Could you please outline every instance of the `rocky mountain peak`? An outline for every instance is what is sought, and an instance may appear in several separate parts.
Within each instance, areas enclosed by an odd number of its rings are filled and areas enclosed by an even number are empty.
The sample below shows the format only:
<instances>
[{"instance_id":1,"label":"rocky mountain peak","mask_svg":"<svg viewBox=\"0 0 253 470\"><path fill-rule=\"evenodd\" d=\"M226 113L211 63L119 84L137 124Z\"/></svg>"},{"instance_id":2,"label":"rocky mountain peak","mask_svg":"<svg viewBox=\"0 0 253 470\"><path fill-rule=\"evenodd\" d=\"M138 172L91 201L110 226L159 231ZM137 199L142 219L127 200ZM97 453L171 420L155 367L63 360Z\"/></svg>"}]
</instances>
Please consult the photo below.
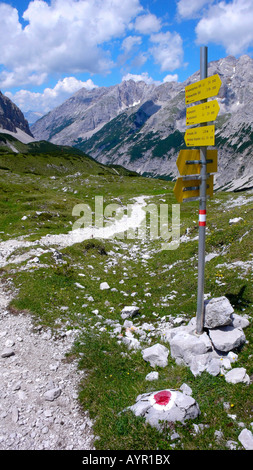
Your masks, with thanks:
<instances>
[{"instance_id":1,"label":"rocky mountain peak","mask_svg":"<svg viewBox=\"0 0 253 470\"><path fill-rule=\"evenodd\" d=\"M16 133L18 128L27 134L33 137L29 127L28 122L25 118L22 112L9 98L4 95L0 92L0 128Z\"/></svg>"}]
</instances>

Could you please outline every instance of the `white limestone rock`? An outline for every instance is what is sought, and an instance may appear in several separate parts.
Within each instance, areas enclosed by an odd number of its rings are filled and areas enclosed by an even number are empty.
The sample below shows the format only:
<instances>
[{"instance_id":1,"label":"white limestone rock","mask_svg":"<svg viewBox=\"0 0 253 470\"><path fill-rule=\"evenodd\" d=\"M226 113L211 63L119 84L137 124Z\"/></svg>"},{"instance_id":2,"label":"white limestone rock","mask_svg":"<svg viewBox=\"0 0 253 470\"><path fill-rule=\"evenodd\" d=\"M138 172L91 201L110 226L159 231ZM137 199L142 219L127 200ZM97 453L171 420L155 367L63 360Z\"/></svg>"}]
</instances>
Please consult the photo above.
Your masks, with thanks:
<instances>
[{"instance_id":1,"label":"white limestone rock","mask_svg":"<svg viewBox=\"0 0 253 470\"><path fill-rule=\"evenodd\" d=\"M156 366L163 367L167 366L168 362L168 360L169 350L164 346L158 343L154 345L143 350L142 351L142 355L144 360L150 363L151 366L154 367Z\"/></svg>"},{"instance_id":2,"label":"white limestone rock","mask_svg":"<svg viewBox=\"0 0 253 470\"><path fill-rule=\"evenodd\" d=\"M101 283L100 284L100 290L106 290L110 289L110 287L107 282L103 282Z\"/></svg>"},{"instance_id":3,"label":"white limestone rock","mask_svg":"<svg viewBox=\"0 0 253 470\"><path fill-rule=\"evenodd\" d=\"M250 383L250 379L247 373L245 368L241 367L242 368L236 368L232 369L227 373L225 374L225 378L226 382L234 384L241 382L248 384Z\"/></svg>"},{"instance_id":4,"label":"white limestone rock","mask_svg":"<svg viewBox=\"0 0 253 470\"><path fill-rule=\"evenodd\" d=\"M253 435L251 431L245 428L246 429L243 429L238 437L239 440L245 449L246 450L253 450Z\"/></svg>"},{"instance_id":5,"label":"white limestone rock","mask_svg":"<svg viewBox=\"0 0 253 470\"><path fill-rule=\"evenodd\" d=\"M122 311L121 314L122 319L131 318L139 313L139 307L135 306L125 306Z\"/></svg>"},{"instance_id":6,"label":"white limestone rock","mask_svg":"<svg viewBox=\"0 0 253 470\"><path fill-rule=\"evenodd\" d=\"M228 352L233 350L241 346L245 343L246 339L244 334L241 328L235 328L232 326L225 326L223 327L217 328L209 331L209 335L214 346L218 351Z\"/></svg>"},{"instance_id":7,"label":"white limestone rock","mask_svg":"<svg viewBox=\"0 0 253 470\"><path fill-rule=\"evenodd\" d=\"M137 416L142 416L151 426L156 428L161 431L163 422L180 422L184 423L187 419L195 419L199 416L200 412L199 406L193 397L178 391L166 390L163 390L144 394L137 397L136 403L128 408Z\"/></svg>"},{"instance_id":8,"label":"white limestone rock","mask_svg":"<svg viewBox=\"0 0 253 470\"><path fill-rule=\"evenodd\" d=\"M192 334L187 333L186 331L182 330L172 338L170 342L171 354L178 364L183 363L188 364L192 361L192 357L196 355L205 354L212 350L212 345L209 337L205 332L199 336Z\"/></svg>"},{"instance_id":9,"label":"white limestone rock","mask_svg":"<svg viewBox=\"0 0 253 470\"><path fill-rule=\"evenodd\" d=\"M159 375L158 372L154 371L155 372L150 372L145 378L145 380L149 381L158 380Z\"/></svg>"},{"instance_id":10,"label":"white limestone rock","mask_svg":"<svg viewBox=\"0 0 253 470\"><path fill-rule=\"evenodd\" d=\"M229 301L226 297L223 296L218 298L214 298L210 300L205 301L205 312L204 327L210 329L231 324L232 323L231 316L234 310Z\"/></svg>"}]
</instances>

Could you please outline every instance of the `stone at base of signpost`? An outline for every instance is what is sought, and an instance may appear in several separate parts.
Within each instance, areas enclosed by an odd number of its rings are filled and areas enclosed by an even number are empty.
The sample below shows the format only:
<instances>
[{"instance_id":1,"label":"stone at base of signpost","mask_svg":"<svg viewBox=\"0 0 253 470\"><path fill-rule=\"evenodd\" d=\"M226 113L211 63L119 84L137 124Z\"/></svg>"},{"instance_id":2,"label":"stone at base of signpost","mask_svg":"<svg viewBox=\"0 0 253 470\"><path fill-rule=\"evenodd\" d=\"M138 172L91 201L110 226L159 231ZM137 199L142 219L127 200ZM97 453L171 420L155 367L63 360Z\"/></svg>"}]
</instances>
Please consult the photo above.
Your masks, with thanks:
<instances>
[{"instance_id":1,"label":"stone at base of signpost","mask_svg":"<svg viewBox=\"0 0 253 470\"><path fill-rule=\"evenodd\" d=\"M242 347L246 340L243 329L249 325L248 318L235 314L230 302L225 297L221 297L213 300L208 303L208 320L207 324L211 324L211 328L207 328L205 322L204 327L204 332L200 335L196 335L196 318L193 318L187 325L174 328L166 329L162 332L161 337L162 341L170 344L170 352L177 364L183 364L189 366L194 376L200 375L204 370L214 376L221 374L226 376L226 372L231 368L233 363L237 360L238 356L234 351ZM242 382L248 383L247 373Z\"/></svg>"}]
</instances>

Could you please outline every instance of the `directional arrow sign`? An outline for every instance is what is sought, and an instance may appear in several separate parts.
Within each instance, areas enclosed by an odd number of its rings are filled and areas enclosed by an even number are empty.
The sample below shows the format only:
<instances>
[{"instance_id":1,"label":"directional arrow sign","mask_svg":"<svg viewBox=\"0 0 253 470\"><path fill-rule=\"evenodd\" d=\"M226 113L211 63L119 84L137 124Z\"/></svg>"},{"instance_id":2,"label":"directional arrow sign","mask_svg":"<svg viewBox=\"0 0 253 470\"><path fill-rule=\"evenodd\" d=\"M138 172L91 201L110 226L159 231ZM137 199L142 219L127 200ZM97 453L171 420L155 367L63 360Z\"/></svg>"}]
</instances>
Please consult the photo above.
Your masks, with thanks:
<instances>
[{"instance_id":1,"label":"directional arrow sign","mask_svg":"<svg viewBox=\"0 0 253 470\"><path fill-rule=\"evenodd\" d=\"M200 154L200 150L196 149L190 149L188 150L181 150L176 163L180 174L184 176L189 175L199 175L201 169ZM212 173L217 172L217 150L207 150L207 156L206 154L207 164L207 173Z\"/></svg>"},{"instance_id":2,"label":"directional arrow sign","mask_svg":"<svg viewBox=\"0 0 253 470\"><path fill-rule=\"evenodd\" d=\"M191 125L213 121L215 120L218 114L220 108L217 100L213 100L208 102L187 108L186 113L186 125Z\"/></svg>"},{"instance_id":3,"label":"directional arrow sign","mask_svg":"<svg viewBox=\"0 0 253 470\"><path fill-rule=\"evenodd\" d=\"M218 94L221 84L222 83L218 74L212 76L199 81L185 87L185 103L187 104L192 103L215 96Z\"/></svg>"},{"instance_id":4,"label":"directional arrow sign","mask_svg":"<svg viewBox=\"0 0 253 470\"><path fill-rule=\"evenodd\" d=\"M178 178L173 190L177 200L180 203L190 198L194 198L199 197L199 187L201 182L200 178L196 179L186 180L185 181L183 177L182 178ZM211 175L207 180L207 187L206 194L210 196L214 195L213 194L213 175Z\"/></svg>"},{"instance_id":5,"label":"directional arrow sign","mask_svg":"<svg viewBox=\"0 0 253 470\"><path fill-rule=\"evenodd\" d=\"M215 142L215 126L213 125L208 125L210 126L206 126L195 128L187 129L184 138L187 147L188 146L213 146Z\"/></svg>"}]
</instances>

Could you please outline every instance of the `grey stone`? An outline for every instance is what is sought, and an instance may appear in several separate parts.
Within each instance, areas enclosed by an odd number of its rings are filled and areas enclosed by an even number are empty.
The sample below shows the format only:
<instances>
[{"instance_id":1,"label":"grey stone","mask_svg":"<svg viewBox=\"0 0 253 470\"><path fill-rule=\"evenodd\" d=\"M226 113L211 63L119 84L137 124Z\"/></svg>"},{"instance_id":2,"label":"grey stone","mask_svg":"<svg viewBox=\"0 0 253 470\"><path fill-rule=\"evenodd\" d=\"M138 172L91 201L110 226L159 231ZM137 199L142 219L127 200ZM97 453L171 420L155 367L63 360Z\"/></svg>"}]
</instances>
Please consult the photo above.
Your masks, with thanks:
<instances>
[{"instance_id":1,"label":"grey stone","mask_svg":"<svg viewBox=\"0 0 253 470\"><path fill-rule=\"evenodd\" d=\"M1 357L4 358L9 357L15 354L14 351L10 348L6 348L6 350L5 348L1 354Z\"/></svg>"},{"instance_id":2,"label":"grey stone","mask_svg":"<svg viewBox=\"0 0 253 470\"><path fill-rule=\"evenodd\" d=\"M194 419L198 417L200 413L199 407L196 401L190 396L178 391L163 390L158 392L153 392L144 394L137 397L136 403L128 408L137 416L143 416L148 423L159 430L162 430L162 422L180 422L184 423L188 419ZM164 402L159 403L156 399L158 394L169 393L171 397L168 403Z\"/></svg>"},{"instance_id":3,"label":"grey stone","mask_svg":"<svg viewBox=\"0 0 253 470\"><path fill-rule=\"evenodd\" d=\"M138 314L139 312L139 307L135 306L125 306L122 311L121 314L121 316L123 319L130 318Z\"/></svg>"},{"instance_id":4,"label":"grey stone","mask_svg":"<svg viewBox=\"0 0 253 470\"><path fill-rule=\"evenodd\" d=\"M198 376L199 375L204 371L206 370L211 359L210 353L205 353L207 354L200 354L192 356L190 363L189 362L190 369L194 376Z\"/></svg>"},{"instance_id":5,"label":"grey stone","mask_svg":"<svg viewBox=\"0 0 253 470\"><path fill-rule=\"evenodd\" d=\"M130 336L126 336L122 338L122 341L128 348L129 349L137 350L141 348L141 346L139 340L138 341L136 337L135 339L133 335Z\"/></svg>"},{"instance_id":6,"label":"grey stone","mask_svg":"<svg viewBox=\"0 0 253 470\"><path fill-rule=\"evenodd\" d=\"M184 383L183 383L180 388L180 389L182 392L183 393L186 395L192 395L192 391L191 387Z\"/></svg>"},{"instance_id":7,"label":"grey stone","mask_svg":"<svg viewBox=\"0 0 253 470\"><path fill-rule=\"evenodd\" d=\"M154 367L156 366L163 367L167 366L168 360L169 350L164 346L158 343L156 344L143 350L142 351L142 355L144 360L150 363L151 366Z\"/></svg>"},{"instance_id":8,"label":"grey stone","mask_svg":"<svg viewBox=\"0 0 253 470\"><path fill-rule=\"evenodd\" d=\"M234 326L236 328L245 328L249 326L249 320L244 316L243 316L233 313L231 316L232 322L232 326Z\"/></svg>"},{"instance_id":9,"label":"grey stone","mask_svg":"<svg viewBox=\"0 0 253 470\"><path fill-rule=\"evenodd\" d=\"M57 388L56 388L49 390L44 393L44 396L47 401L53 401L58 398L61 394L61 389Z\"/></svg>"},{"instance_id":10,"label":"grey stone","mask_svg":"<svg viewBox=\"0 0 253 470\"><path fill-rule=\"evenodd\" d=\"M204 327L210 329L231 324L232 320L231 319L231 315L234 311L234 310L229 301L226 297L223 296L218 298L214 298L210 300L205 301L205 314Z\"/></svg>"},{"instance_id":11,"label":"grey stone","mask_svg":"<svg viewBox=\"0 0 253 470\"><path fill-rule=\"evenodd\" d=\"M250 379L247 373L246 374L246 369L241 367L242 368L235 368L231 370L225 374L225 378L226 382L235 384L241 382L248 384L250 383Z\"/></svg>"},{"instance_id":12,"label":"grey stone","mask_svg":"<svg viewBox=\"0 0 253 470\"><path fill-rule=\"evenodd\" d=\"M234 349L239 347L245 343L246 339L242 329L238 328L234 328L233 326L225 326L209 331L209 335L213 344L216 349L220 351L227 352L231 351Z\"/></svg>"},{"instance_id":13,"label":"grey stone","mask_svg":"<svg viewBox=\"0 0 253 470\"><path fill-rule=\"evenodd\" d=\"M148 381L150 381L157 380L159 376L158 372L153 371L155 372L151 372L144 378Z\"/></svg>"},{"instance_id":14,"label":"grey stone","mask_svg":"<svg viewBox=\"0 0 253 470\"><path fill-rule=\"evenodd\" d=\"M210 375L215 376L219 375L221 370L221 363L219 359L217 358L213 358L209 363L207 366L206 370Z\"/></svg>"},{"instance_id":15,"label":"grey stone","mask_svg":"<svg viewBox=\"0 0 253 470\"><path fill-rule=\"evenodd\" d=\"M246 450L253 450L253 435L251 431L245 428L246 429L243 429L238 437L239 440L243 446Z\"/></svg>"},{"instance_id":16,"label":"grey stone","mask_svg":"<svg viewBox=\"0 0 253 470\"><path fill-rule=\"evenodd\" d=\"M176 327L172 328L166 328L162 330L161 335L161 339L165 342L169 342L179 333L186 333L193 334L196 330L196 318L192 318L188 324L186 325Z\"/></svg>"},{"instance_id":17,"label":"grey stone","mask_svg":"<svg viewBox=\"0 0 253 470\"><path fill-rule=\"evenodd\" d=\"M102 290L106 290L110 289L110 288L107 282L102 282L100 285L100 289Z\"/></svg>"},{"instance_id":18,"label":"grey stone","mask_svg":"<svg viewBox=\"0 0 253 470\"><path fill-rule=\"evenodd\" d=\"M207 352L212 350L212 346L209 336L204 332L202 335L198 336L194 334L191 334L186 331L182 330L172 338L170 342L171 352L172 357L176 359L178 363L184 363L189 364L191 361L194 355L206 354Z\"/></svg>"}]
</instances>

